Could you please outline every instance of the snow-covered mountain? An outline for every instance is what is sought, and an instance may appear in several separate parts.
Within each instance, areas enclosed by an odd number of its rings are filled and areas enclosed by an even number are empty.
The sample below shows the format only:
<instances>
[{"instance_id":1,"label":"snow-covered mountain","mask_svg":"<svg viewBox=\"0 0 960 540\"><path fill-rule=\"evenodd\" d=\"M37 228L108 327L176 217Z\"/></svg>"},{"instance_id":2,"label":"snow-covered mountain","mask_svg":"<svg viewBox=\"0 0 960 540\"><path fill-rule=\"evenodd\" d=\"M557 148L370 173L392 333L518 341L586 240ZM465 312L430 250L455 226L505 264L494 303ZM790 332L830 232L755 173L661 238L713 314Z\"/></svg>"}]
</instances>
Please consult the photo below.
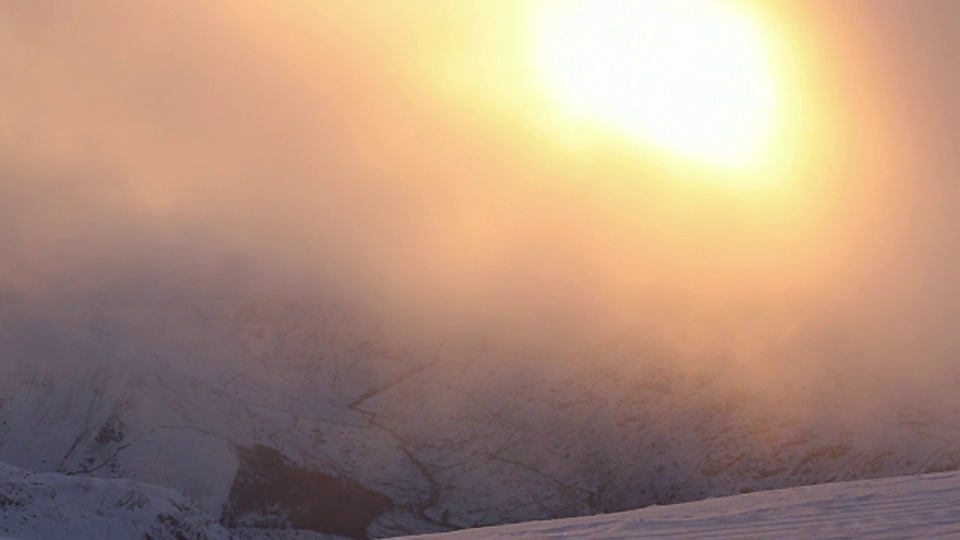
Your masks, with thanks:
<instances>
[{"instance_id":1,"label":"snow-covered mountain","mask_svg":"<svg viewBox=\"0 0 960 540\"><path fill-rule=\"evenodd\" d=\"M529 523L426 536L423 540L586 538L606 539L683 538L960 538L960 517L956 510L960 503L960 473L943 473L919 476L840 483L785 489L605 515Z\"/></svg>"},{"instance_id":2,"label":"snow-covered mountain","mask_svg":"<svg viewBox=\"0 0 960 540\"><path fill-rule=\"evenodd\" d=\"M125 480L112 480L65 475L57 473L30 473L21 469L0 463L0 537L11 535L16 538L52 540L86 538L140 538L156 540L193 539L226 540L234 537L193 502L172 490Z\"/></svg>"},{"instance_id":3,"label":"snow-covered mountain","mask_svg":"<svg viewBox=\"0 0 960 540\"><path fill-rule=\"evenodd\" d=\"M557 351L514 346L497 334L435 341L414 340L334 301L178 283L121 286L90 296L44 302L8 293L0 304L0 460L32 471L64 473L75 477L123 478L178 490L228 528L291 528L354 537L438 532L478 526L609 512L789 486L957 469L960 465L960 405L933 400L936 392L906 396L887 392L881 383L847 380L851 388L821 387L772 389L743 384L724 370L690 371L628 338L606 342L604 347Z\"/></svg>"},{"instance_id":4,"label":"snow-covered mountain","mask_svg":"<svg viewBox=\"0 0 960 540\"><path fill-rule=\"evenodd\" d=\"M533 522L422 536L423 540L569 537L606 539L663 538L786 538L791 537L950 538L960 536L960 517L955 510L960 504L960 474L956 472L799 487L595 516ZM127 480L111 480L50 473L32 474L18 468L0 463L0 537L49 540L87 538L111 538L186 539L307 540L333 537L305 532L268 531L257 529L226 530L194 503L174 491Z\"/></svg>"}]
</instances>

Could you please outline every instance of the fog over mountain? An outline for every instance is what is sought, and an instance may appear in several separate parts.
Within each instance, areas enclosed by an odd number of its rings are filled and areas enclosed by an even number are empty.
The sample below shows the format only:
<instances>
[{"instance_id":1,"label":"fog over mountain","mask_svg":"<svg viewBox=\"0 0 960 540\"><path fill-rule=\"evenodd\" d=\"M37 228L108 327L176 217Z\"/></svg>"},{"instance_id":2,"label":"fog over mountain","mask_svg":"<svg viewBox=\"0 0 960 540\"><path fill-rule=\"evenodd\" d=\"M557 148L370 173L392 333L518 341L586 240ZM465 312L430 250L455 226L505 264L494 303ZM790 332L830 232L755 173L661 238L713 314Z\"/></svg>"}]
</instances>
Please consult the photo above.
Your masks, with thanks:
<instances>
[{"instance_id":1,"label":"fog over mountain","mask_svg":"<svg viewBox=\"0 0 960 540\"><path fill-rule=\"evenodd\" d=\"M957 259L960 225L956 218L960 71L953 61L960 7L953 2L810 2L783 9L793 40L807 44L796 71L819 81L806 95L813 157L784 175L781 192L733 191L633 153L625 142L601 134L583 139L550 136L523 76L504 84L476 53L516 42L520 14L467 0L427 9L293 0L272 3L12 0L0 6L0 460L30 470L134 479L181 491L228 527L292 527L348 536L400 534L605 511L772 487L960 468ZM279 470L314 482L298 488L326 506L332 484L371 512L332 526L308 507L276 512L244 491L245 482L266 493L297 492L262 483Z\"/></svg>"}]
</instances>

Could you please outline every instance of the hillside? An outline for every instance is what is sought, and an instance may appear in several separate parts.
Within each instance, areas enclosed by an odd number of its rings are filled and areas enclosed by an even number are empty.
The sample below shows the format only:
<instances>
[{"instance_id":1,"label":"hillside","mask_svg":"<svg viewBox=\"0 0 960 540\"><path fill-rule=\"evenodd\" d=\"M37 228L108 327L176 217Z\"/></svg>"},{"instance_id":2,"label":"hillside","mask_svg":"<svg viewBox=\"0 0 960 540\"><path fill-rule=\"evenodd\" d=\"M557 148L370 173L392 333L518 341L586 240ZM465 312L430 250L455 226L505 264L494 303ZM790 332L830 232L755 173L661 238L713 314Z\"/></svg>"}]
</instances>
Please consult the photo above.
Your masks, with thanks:
<instances>
[{"instance_id":1,"label":"hillside","mask_svg":"<svg viewBox=\"0 0 960 540\"><path fill-rule=\"evenodd\" d=\"M960 534L960 518L955 511L960 502L960 472L828 484L768 491L596 516L543 521L420 536L424 540L514 539L567 537L605 539L721 537L726 538L822 538L826 537L917 538L955 537ZM171 490L125 480L94 479L53 473L32 473L0 463L0 536L25 539L120 538L174 539L317 540L336 537L301 531L270 531L259 529L225 529L190 500Z\"/></svg>"},{"instance_id":2,"label":"hillside","mask_svg":"<svg viewBox=\"0 0 960 540\"><path fill-rule=\"evenodd\" d=\"M0 460L32 471L135 480L178 490L226 526L273 529L287 527L357 537L437 532L480 526L610 512L790 486L958 469L960 462L960 414L929 393L890 393L866 374L857 379L830 379L848 388L794 381L778 390L739 383L735 369L691 372L627 336L599 348L521 350L499 336L416 343L331 301L219 290L209 284L166 283L107 291L43 310L12 295L0 306Z\"/></svg>"},{"instance_id":3,"label":"hillside","mask_svg":"<svg viewBox=\"0 0 960 540\"><path fill-rule=\"evenodd\" d=\"M604 539L675 538L829 538L849 537L872 538L955 538L960 536L960 518L956 511L960 501L960 473L938 474L811 486L764 492L599 516L530 523L421 537L425 540L584 538Z\"/></svg>"},{"instance_id":4,"label":"hillside","mask_svg":"<svg viewBox=\"0 0 960 540\"><path fill-rule=\"evenodd\" d=\"M226 540L234 537L208 515L202 512L194 502L171 490L125 480L111 480L77 477L54 473L30 473L21 469L0 463L0 536L11 535L16 538L54 540L80 538L140 538L156 540L193 539Z\"/></svg>"}]
</instances>

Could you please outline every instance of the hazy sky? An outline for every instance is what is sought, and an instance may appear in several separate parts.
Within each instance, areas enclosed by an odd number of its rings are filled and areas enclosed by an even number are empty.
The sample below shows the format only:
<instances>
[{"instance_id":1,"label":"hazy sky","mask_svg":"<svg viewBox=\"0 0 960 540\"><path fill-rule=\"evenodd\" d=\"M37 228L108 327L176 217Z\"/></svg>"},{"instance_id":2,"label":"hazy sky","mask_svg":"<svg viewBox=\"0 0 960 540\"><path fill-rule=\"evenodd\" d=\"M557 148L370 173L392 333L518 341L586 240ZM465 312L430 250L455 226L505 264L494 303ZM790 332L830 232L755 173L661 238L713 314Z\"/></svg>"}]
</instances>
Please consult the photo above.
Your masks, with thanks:
<instances>
[{"instance_id":1,"label":"hazy sky","mask_svg":"<svg viewBox=\"0 0 960 540\"><path fill-rule=\"evenodd\" d=\"M747 194L692 180L613 139L580 137L575 126L545 115L538 91L523 67L526 4L465 1L385 3L290 0L244 4L222 1L4 0L0 10L0 284L25 294L98 289L131 275L236 275L299 290L338 294L388 312L453 324L537 328L556 324L581 333L655 330L703 352L713 347L765 358L787 352L812 363L841 340L864 361L929 359L928 366L952 365L959 298L955 281L960 223L957 217L960 125L960 4L951 0L855 0L759 4L795 53L789 66L798 99L797 130L806 130L817 150L794 170L779 171L792 182L782 193Z\"/></svg>"}]
</instances>

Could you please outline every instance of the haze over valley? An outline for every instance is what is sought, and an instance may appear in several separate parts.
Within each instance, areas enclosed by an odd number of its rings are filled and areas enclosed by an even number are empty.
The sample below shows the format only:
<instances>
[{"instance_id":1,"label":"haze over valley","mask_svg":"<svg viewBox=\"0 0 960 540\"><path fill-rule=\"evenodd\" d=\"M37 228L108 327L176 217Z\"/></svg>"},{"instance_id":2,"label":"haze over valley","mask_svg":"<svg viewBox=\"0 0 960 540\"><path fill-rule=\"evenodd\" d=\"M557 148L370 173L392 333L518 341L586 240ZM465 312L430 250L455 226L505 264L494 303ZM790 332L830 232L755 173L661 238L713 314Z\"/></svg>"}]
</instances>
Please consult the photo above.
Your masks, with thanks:
<instances>
[{"instance_id":1,"label":"haze over valley","mask_svg":"<svg viewBox=\"0 0 960 540\"><path fill-rule=\"evenodd\" d=\"M622 511L795 486L960 470L957 258L960 226L956 218L960 71L954 64L960 5L933 0L767 3L733 0L593 4L576 0L370 4L341 1L284 0L270 3L14 0L0 3L0 535L55 538L81 523L90 537L239 538L389 537Z\"/></svg>"}]
</instances>

